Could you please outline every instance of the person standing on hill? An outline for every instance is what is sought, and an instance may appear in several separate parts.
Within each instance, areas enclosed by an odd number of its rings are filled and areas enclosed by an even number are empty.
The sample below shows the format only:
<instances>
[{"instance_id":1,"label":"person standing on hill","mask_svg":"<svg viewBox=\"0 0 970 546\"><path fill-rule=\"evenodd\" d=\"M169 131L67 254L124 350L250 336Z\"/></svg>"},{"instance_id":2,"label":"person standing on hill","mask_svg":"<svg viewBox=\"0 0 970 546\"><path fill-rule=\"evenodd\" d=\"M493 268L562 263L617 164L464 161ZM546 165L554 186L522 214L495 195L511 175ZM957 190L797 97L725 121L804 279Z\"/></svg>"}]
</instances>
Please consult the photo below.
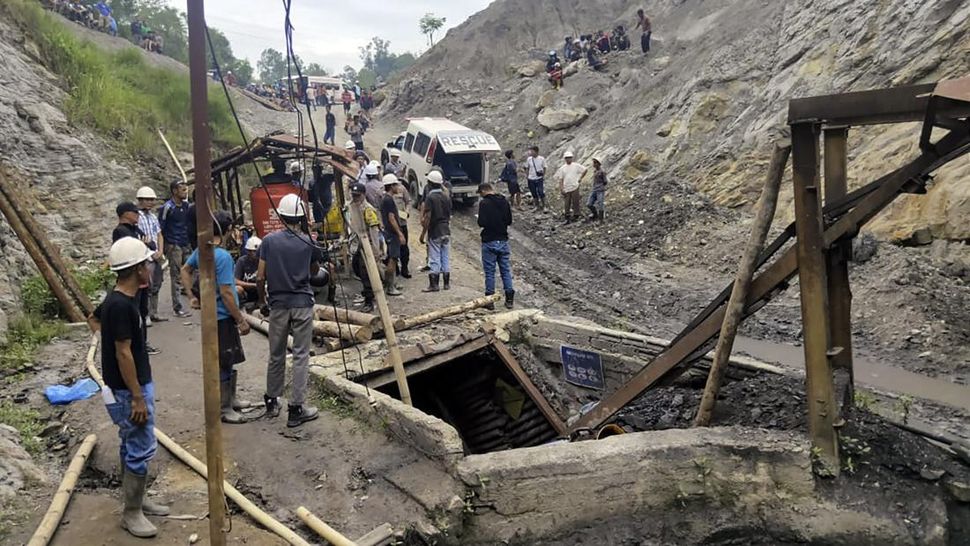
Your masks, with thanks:
<instances>
[{"instance_id":1,"label":"person standing on hill","mask_svg":"<svg viewBox=\"0 0 970 546\"><path fill-rule=\"evenodd\" d=\"M641 30L641 48L643 53L646 54L650 52L650 43L652 32L652 25L650 19L645 14L643 8L637 10L637 16L638 20L635 28Z\"/></svg>"},{"instance_id":2,"label":"person standing on hill","mask_svg":"<svg viewBox=\"0 0 970 546\"><path fill-rule=\"evenodd\" d=\"M335 147L335 133L336 119L331 110L331 106L327 103L326 108L326 117L325 115L326 130L324 138L324 143Z\"/></svg>"},{"instance_id":3,"label":"person standing on hill","mask_svg":"<svg viewBox=\"0 0 970 546\"><path fill-rule=\"evenodd\" d=\"M481 234L482 248L482 261L485 280L485 296L495 294L495 270L497 265L501 275L505 298L505 307L509 309L513 308L514 302L514 289L510 261L511 253L508 238L508 228L512 223L512 212L508 201L502 196L496 193L491 184L486 182L479 185L479 193L481 197L478 214L478 224L482 229Z\"/></svg>"},{"instance_id":4,"label":"person standing on hill","mask_svg":"<svg viewBox=\"0 0 970 546\"><path fill-rule=\"evenodd\" d=\"M580 217L580 198L579 194L580 180L587 171L586 167L578 163L573 162L574 155L572 151L566 151L563 157L565 162L556 172L555 177L558 182L561 195L562 193L564 204L564 221L569 224Z\"/></svg>"},{"instance_id":5,"label":"person standing on hill","mask_svg":"<svg viewBox=\"0 0 970 546\"><path fill-rule=\"evenodd\" d=\"M170 185L171 197L161 208L158 216L164 240L164 249L165 255L169 261L171 293L174 315L179 318L185 318L192 315L184 309L181 297L183 290L180 279L180 270L191 251L189 232L190 221L190 204L186 201L187 193L187 186L182 180L177 180Z\"/></svg>"},{"instance_id":6,"label":"person standing on hill","mask_svg":"<svg viewBox=\"0 0 970 546\"><path fill-rule=\"evenodd\" d=\"M535 145L530 148L528 159L526 159L525 171L526 169L528 187L533 199L533 204L536 210L544 210L546 203L544 185L544 177L546 166L546 161L544 157L539 154L539 147Z\"/></svg>"},{"instance_id":7,"label":"person standing on hill","mask_svg":"<svg viewBox=\"0 0 970 546\"><path fill-rule=\"evenodd\" d=\"M437 171L430 171L427 176L427 181L431 188L426 198L422 211L422 224L427 233L427 238L430 270L429 277L429 285L423 292L439 292L439 281L443 280L443 289L450 290L450 233L451 197L443 191L443 175Z\"/></svg>"},{"instance_id":8,"label":"person standing on hill","mask_svg":"<svg viewBox=\"0 0 970 546\"><path fill-rule=\"evenodd\" d=\"M587 202L587 208L591 211L591 216L586 220L587 222L596 221L603 222L605 217L605 199L606 187L608 182L606 174L602 168L601 161L595 157L592 160L594 171L592 189Z\"/></svg>"},{"instance_id":9,"label":"person standing on hill","mask_svg":"<svg viewBox=\"0 0 970 546\"><path fill-rule=\"evenodd\" d=\"M498 180L507 183L511 204L518 209L521 205L521 189L518 180L518 166L514 159L512 150L506 150L504 154L506 159L506 162L502 172Z\"/></svg>"}]
</instances>

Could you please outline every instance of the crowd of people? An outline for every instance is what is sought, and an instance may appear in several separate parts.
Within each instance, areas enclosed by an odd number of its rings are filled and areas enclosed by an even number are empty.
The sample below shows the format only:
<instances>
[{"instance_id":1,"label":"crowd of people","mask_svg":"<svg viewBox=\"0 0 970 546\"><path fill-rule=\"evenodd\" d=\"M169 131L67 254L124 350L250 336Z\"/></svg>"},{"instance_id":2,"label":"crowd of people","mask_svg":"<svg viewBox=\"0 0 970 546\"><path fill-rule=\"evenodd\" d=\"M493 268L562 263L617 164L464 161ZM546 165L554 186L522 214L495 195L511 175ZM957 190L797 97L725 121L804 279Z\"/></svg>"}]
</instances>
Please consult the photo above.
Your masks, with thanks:
<instances>
[{"instance_id":1,"label":"crowd of people","mask_svg":"<svg viewBox=\"0 0 970 546\"><path fill-rule=\"evenodd\" d=\"M564 77L564 66L569 63L576 62L585 58L589 67L595 70L601 70L607 66L608 62L603 56L612 52L630 50L631 42L624 25L616 25L611 32L600 30L593 33L583 34L576 38L572 36L565 36L561 58L558 51L554 50L549 51L546 63L546 70L548 78L553 87L557 89L562 88ZM652 24L649 18L642 9L637 9L637 19L634 29L641 32L640 44L643 54L649 53L652 33Z\"/></svg>"},{"instance_id":2,"label":"crowd of people","mask_svg":"<svg viewBox=\"0 0 970 546\"><path fill-rule=\"evenodd\" d=\"M113 36L117 36L118 32L117 22L113 16L111 8L104 0L96 2L90 1L86 2L63 0L42 0L42 4L45 8L61 15L70 20L87 27L107 33Z\"/></svg>"}]
</instances>

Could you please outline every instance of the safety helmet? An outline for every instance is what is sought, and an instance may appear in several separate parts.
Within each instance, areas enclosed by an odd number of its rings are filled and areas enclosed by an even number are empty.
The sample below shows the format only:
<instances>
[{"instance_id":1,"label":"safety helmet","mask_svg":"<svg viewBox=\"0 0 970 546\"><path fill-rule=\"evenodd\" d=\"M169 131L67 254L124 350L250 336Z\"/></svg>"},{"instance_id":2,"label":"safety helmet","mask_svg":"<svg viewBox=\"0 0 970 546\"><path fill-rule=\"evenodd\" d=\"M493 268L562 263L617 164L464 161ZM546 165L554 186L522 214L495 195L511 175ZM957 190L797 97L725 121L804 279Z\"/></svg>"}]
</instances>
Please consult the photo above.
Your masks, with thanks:
<instances>
[{"instance_id":1,"label":"safety helmet","mask_svg":"<svg viewBox=\"0 0 970 546\"><path fill-rule=\"evenodd\" d=\"M142 186L137 190L136 195L136 199L157 199L157 196L155 192L151 187L147 186Z\"/></svg>"},{"instance_id":2,"label":"safety helmet","mask_svg":"<svg viewBox=\"0 0 970 546\"><path fill-rule=\"evenodd\" d=\"M352 141L354 140L348 140L345 144L345 150L351 150L356 149L356 144Z\"/></svg>"},{"instance_id":3,"label":"safety helmet","mask_svg":"<svg viewBox=\"0 0 970 546\"><path fill-rule=\"evenodd\" d=\"M379 174L378 167L371 163L366 166L363 171L365 176L376 176Z\"/></svg>"},{"instance_id":4,"label":"safety helmet","mask_svg":"<svg viewBox=\"0 0 970 546\"><path fill-rule=\"evenodd\" d=\"M304 203L303 202L298 195L291 193L284 196L280 199L277 211L280 216L291 218L302 218L306 215Z\"/></svg>"},{"instance_id":5,"label":"safety helmet","mask_svg":"<svg viewBox=\"0 0 970 546\"><path fill-rule=\"evenodd\" d=\"M290 163L288 167L288 173L291 174L302 172L303 168L301 163L297 160Z\"/></svg>"},{"instance_id":6,"label":"safety helmet","mask_svg":"<svg viewBox=\"0 0 970 546\"><path fill-rule=\"evenodd\" d=\"M401 155L401 151L395 148L396 149L392 149L389 154L392 157L400 157Z\"/></svg>"},{"instance_id":7,"label":"safety helmet","mask_svg":"<svg viewBox=\"0 0 970 546\"><path fill-rule=\"evenodd\" d=\"M114 243L110 248L108 257L109 265L111 271L121 271L140 264L150 259L152 253L142 241L132 237L124 237Z\"/></svg>"},{"instance_id":8,"label":"safety helmet","mask_svg":"<svg viewBox=\"0 0 970 546\"><path fill-rule=\"evenodd\" d=\"M574 155L572 151L566 151L563 156L564 160L566 158L573 158L574 156Z\"/></svg>"},{"instance_id":9,"label":"safety helmet","mask_svg":"<svg viewBox=\"0 0 970 546\"><path fill-rule=\"evenodd\" d=\"M426 179L429 183L436 184L438 185L443 184L443 177L441 173L437 171L432 171L427 174Z\"/></svg>"},{"instance_id":10,"label":"safety helmet","mask_svg":"<svg viewBox=\"0 0 970 546\"><path fill-rule=\"evenodd\" d=\"M549 51L549 57L553 57L557 56L557 52L553 50Z\"/></svg>"},{"instance_id":11,"label":"safety helmet","mask_svg":"<svg viewBox=\"0 0 970 546\"><path fill-rule=\"evenodd\" d=\"M399 182L398 178L393 174L388 174L384 175L382 180L383 186L387 186L394 185L398 184Z\"/></svg>"},{"instance_id":12,"label":"safety helmet","mask_svg":"<svg viewBox=\"0 0 970 546\"><path fill-rule=\"evenodd\" d=\"M252 236L247 239L244 249L248 251L257 251L262 242L260 238L256 236Z\"/></svg>"}]
</instances>

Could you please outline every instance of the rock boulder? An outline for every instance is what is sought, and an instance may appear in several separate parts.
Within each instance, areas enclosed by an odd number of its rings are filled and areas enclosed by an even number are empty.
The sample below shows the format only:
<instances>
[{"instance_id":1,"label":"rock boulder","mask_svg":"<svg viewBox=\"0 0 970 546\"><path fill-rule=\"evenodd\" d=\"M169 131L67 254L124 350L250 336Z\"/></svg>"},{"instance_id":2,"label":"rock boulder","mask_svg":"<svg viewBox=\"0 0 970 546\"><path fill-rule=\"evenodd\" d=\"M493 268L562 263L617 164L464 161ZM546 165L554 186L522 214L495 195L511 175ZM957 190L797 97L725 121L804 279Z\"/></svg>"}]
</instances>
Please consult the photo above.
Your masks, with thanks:
<instances>
[{"instance_id":1,"label":"rock boulder","mask_svg":"<svg viewBox=\"0 0 970 546\"><path fill-rule=\"evenodd\" d=\"M584 108L545 108L538 114L537 119L538 123L549 130L561 130L576 126L580 124L588 118L589 112Z\"/></svg>"}]
</instances>

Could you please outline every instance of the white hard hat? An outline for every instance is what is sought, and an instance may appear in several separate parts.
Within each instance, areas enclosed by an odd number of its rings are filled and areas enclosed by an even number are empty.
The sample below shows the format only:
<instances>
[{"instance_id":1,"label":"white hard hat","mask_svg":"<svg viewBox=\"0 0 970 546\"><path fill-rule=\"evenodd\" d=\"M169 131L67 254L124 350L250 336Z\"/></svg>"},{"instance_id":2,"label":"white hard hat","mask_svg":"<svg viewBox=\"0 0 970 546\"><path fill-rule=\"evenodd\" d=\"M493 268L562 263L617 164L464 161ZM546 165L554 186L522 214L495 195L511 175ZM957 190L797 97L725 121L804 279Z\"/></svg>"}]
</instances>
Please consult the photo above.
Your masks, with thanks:
<instances>
[{"instance_id":1,"label":"white hard hat","mask_svg":"<svg viewBox=\"0 0 970 546\"><path fill-rule=\"evenodd\" d=\"M250 251L254 251L258 249L262 241L259 237L255 236L251 236L247 241L245 245L245 250Z\"/></svg>"},{"instance_id":2,"label":"white hard hat","mask_svg":"<svg viewBox=\"0 0 970 546\"><path fill-rule=\"evenodd\" d=\"M132 237L123 237L114 243L110 248L108 258L109 262L109 266L112 271L121 271L137 265L146 261L151 257L152 253L142 241Z\"/></svg>"},{"instance_id":3,"label":"white hard hat","mask_svg":"<svg viewBox=\"0 0 970 546\"><path fill-rule=\"evenodd\" d=\"M137 190L136 195L136 199L157 199L157 196L154 190L150 187L146 186L142 186Z\"/></svg>"},{"instance_id":4,"label":"white hard hat","mask_svg":"<svg viewBox=\"0 0 970 546\"><path fill-rule=\"evenodd\" d=\"M401 151L398 149L395 148L390 151L389 155L393 157L400 157L401 155Z\"/></svg>"},{"instance_id":5,"label":"white hard hat","mask_svg":"<svg viewBox=\"0 0 970 546\"><path fill-rule=\"evenodd\" d=\"M302 172L303 168L300 162L297 160L290 163L288 167L288 173L293 174L298 172Z\"/></svg>"},{"instance_id":6,"label":"white hard hat","mask_svg":"<svg viewBox=\"0 0 970 546\"><path fill-rule=\"evenodd\" d=\"M598 163L602 164L602 161L600 157L598 156L594 156L591 160Z\"/></svg>"},{"instance_id":7,"label":"white hard hat","mask_svg":"<svg viewBox=\"0 0 970 546\"><path fill-rule=\"evenodd\" d=\"M573 152L571 151L566 151L563 156L563 158L573 158L574 156Z\"/></svg>"},{"instance_id":8,"label":"white hard hat","mask_svg":"<svg viewBox=\"0 0 970 546\"><path fill-rule=\"evenodd\" d=\"M376 176L379 174L378 167L372 163L366 166L363 171L365 176Z\"/></svg>"},{"instance_id":9,"label":"white hard hat","mask_svg":"<svg viewBox=\"0 0 970 546\"><path fill-rule=\"evenodd\" d=\"M305 207L303 202L298 195L292 193L286 195L281 198L277 209L278 215L294 218L301 218L305 216Z\"/></svg>"},{"instance_id":10,"label":"white hard hat","mask_svg":"<svg viewBox=\"0 0 970 546\"><path fill-rule=\"evenodd\" d=\"M442 174L438 171L430 171L426 176L427 181L434 184L443 184L443 179Z\"/></svg>"},{"instance_id":11,"label":"white hard hat","mask_svg":"<svg viewBox=\"0 0 970 546\"><path fill-rule=\"evenodd\" d=\"M348 150L356 149L356 145L353 140L348 140L345 144L345 149Z\"/></svg>"},{"instance_id":12,"label":"white hard hat","mask_svg":"<svg viewBox=\"0 0 970 546\"><path fill-rule=\"evenodd\" d=\"M384 186L395 185L399 183L398 178L393 174L387 174L383 176L382 182Z\"/></svg>"}]
</instances>

